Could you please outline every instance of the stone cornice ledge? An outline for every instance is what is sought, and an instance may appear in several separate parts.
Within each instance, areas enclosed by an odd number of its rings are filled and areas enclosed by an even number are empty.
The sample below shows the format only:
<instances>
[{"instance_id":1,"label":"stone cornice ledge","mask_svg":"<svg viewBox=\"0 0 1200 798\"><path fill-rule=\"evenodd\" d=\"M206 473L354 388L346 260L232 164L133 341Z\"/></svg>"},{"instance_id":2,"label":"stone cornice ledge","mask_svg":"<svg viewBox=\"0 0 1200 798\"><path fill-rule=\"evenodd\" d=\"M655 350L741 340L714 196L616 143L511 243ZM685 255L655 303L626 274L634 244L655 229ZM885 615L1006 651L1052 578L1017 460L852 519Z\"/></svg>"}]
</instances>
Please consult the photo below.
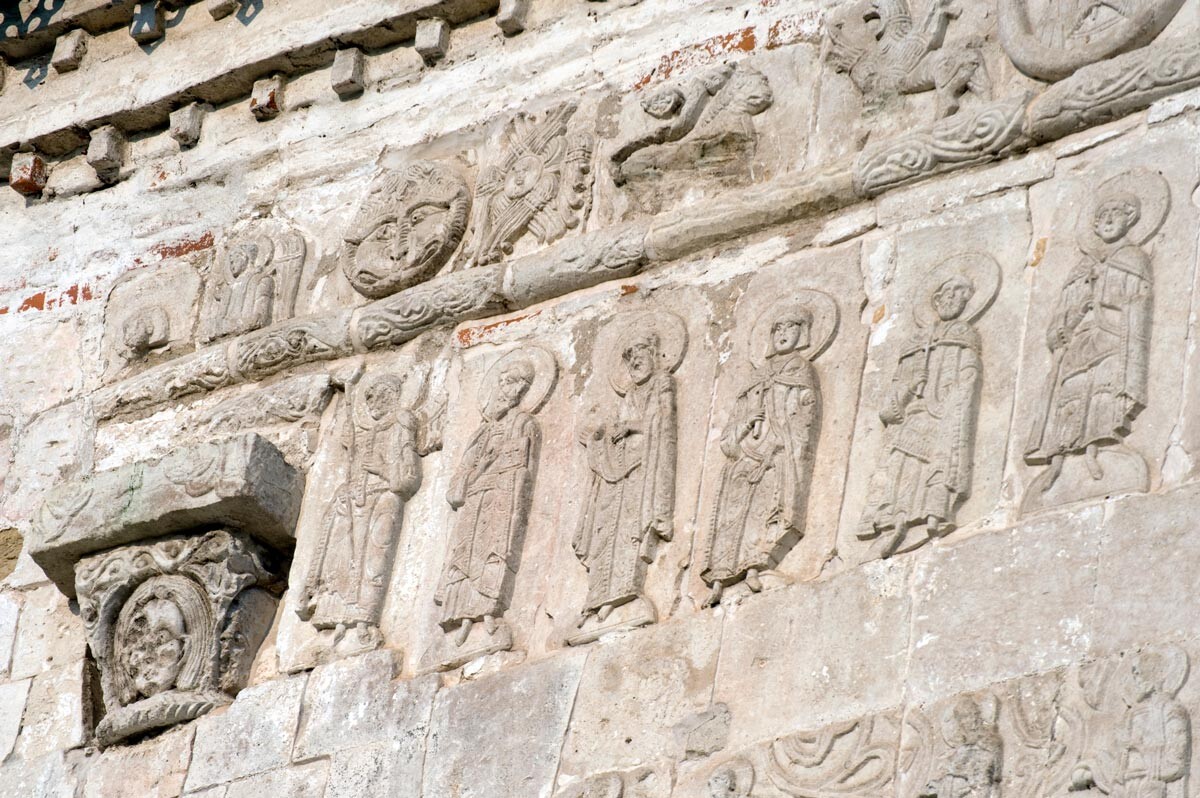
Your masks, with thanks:
<instances>
[{"instance_id":1,"label":"stone cornice ledge","mask_svg":"<svg viewBox=\"0 0 1200 798\"><path fill-rule=\"evenodd\" d=\"M290 320L162 365L94 393L95 413L100 420L151 409L184 397L263 378L303 364L398 346L429 330L512 311L609 281L631 277L650 266L667 263L719 244L797 220L818 217L901 186L1010 155L1144 109L1172 93L1200 86L1200 41L1163 42L1080 70L1037 96L1023 95L969 109L933 125L867 148L854 161L823 170L789 174L683 209L568 239L535 254L502 264L451 273L359 308Z\"/></svg>"}]
</instances>

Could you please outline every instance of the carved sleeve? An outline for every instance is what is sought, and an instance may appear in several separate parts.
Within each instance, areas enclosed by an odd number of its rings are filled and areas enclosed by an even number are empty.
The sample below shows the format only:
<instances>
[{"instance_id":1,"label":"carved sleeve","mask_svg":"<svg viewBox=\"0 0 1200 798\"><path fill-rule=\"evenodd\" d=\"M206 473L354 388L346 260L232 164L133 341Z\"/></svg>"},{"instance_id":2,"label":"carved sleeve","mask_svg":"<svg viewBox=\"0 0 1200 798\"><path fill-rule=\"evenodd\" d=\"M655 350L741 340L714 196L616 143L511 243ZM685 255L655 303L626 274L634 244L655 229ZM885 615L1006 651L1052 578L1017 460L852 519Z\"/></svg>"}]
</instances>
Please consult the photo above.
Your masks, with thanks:
<instances>
[{"instance_id":1,"label":"carved sleeve","mask_svg":"<svg viewBox=\"0 0 1200 798\"><path fill-rule=\"evenodd\" d=\"M1164 783L1178 781L1186 776L1190 765L1190 745L1191 739L1189 714L1186 709L1176 701L1168 711L1166 722L1165 747L1161 764L1162 773L1158 776Z\"/></svg>"},{"instance_id":2,"label":"carved sleeve","mask_svg":"<svg viewBox=\"0 0 1200 798\"><path fill-rule=\"evenodd\" d=\"M255 288L255 293L253 309L253 318L256 328L262 328L270 325L272 321L272 312L275 290L275 279L270 276L264 276L259 279Z\"/></svg>"},{"instance_id":3,"label":"carved sleeve","mask_svg":"<svg viewBox=\"0 0 1200 798\"><path fill-rule=\"evenodd\" d=\"M669 375L660 375L657 380L654 398L657 419L651 445L654 467L648 476L653 482L651 488L653 503L650 527L662 540L670 540L673 535L673 515L676 468L677 426L676 392L673 378Z\"/></svg>"},{"instance_id":4,"label":"carved sleeve","mask_svg":"<svg viewBox=\"0 0 1200 798\"><path fill-rule=\"evenodd\" d=\"M879 413L880 418L884 424L889 426L901 423L904 419L908 404L912 397L911 384L915 376L912 366L913 357L902 355L891 385L888 390Z\"/></svg>"},{"instance_id":5,"label":"carved sleeve","mask_svg":"<svg viewBox=\"0 0 1200 798\"><path fill-rule=\"evenodd\" d=\"M958 494L966 494L970 485L973 467L974 436L976 425L976 411L982 376L982 363L977 349L965 348L963 352L959 370L959 378L956 385L958 396L955 397L958 426L956 444L954 448L952 473L947 478L948 486Z\"/></svg>"},{"instance_id":6,"label":"carved sleeve","mask_svg":"<svg viewBox=\"0 0 1200 798\"><path fill-rule=\"evenodd\" d=\"M390 490L407 499L412 497L420 487L422 477L420 467L420 458L417 445L416 420L411 412L403 410L397 422L398 436L396 450L393 454L394 458L389 469L388 480Z\"/></svg>"},{"instance_id":7,"label":"carved sleeve","mask_svg":"<svg viewBox=\"0 0 1200 798\"><path fill-rule=\"evenodd\" d=\"M486 430L486 426L481 426L473 436L462 456L452 479L447 495L447 502L456 509L460 507L465 503L467 491L479 459L479 453L481 440Z\"/></svg>"}]
</instances>

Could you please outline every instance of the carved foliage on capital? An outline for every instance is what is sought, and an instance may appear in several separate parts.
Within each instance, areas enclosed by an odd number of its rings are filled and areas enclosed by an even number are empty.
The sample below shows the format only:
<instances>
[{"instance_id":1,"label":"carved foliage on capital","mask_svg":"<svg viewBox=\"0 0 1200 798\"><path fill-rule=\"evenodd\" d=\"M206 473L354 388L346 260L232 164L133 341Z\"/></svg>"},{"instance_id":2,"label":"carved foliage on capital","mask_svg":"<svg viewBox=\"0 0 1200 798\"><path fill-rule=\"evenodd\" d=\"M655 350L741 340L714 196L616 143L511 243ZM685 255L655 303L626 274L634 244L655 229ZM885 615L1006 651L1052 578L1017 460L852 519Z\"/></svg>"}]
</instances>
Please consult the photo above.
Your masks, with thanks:
<instances>
[{"instance_id":1,"label":"carved foliage on capital","mask_svg":"<svg viewBox=\"0 0 1200 798\"><path fill-rule=\"evenodd\" d=\"M472 239L466 266L479 266L498 262L511 254L518 241L531 233L542 245L558 240L570 230L580 228L586 218L590 204L594 137L589 133L579 131L573 121L578 105L567 101L536 116L522 112L513 117L504 128L499 138L495 157L483 167L477 182L472 224Z\"/></svg>"},{"instance_id":2,"label":"carved foliage on capital","mask_svg":"<svg viewBox=\"0 0 1200 798\"><path fill-rule=\"evenodd\" d=\"M943 118L957 113L963 96L969 93L984 101L991 99L992 86L982 54L976 47L947 47L945 41L950 22L959 16L959 10L952 0L927 0L927 9L922 17L915 16L907 0L857 0L843 6L830 17L825 30L824 59L838 72L846 74L864 96L869 106L875 106L898 94L912 94L935 91L937 105L936 118Z\"/></svg>"},{"instance_id":3,"label":"carved foliage on capital","mask_svg":"<svg viewBox=\"0 0 1200 798\"><path fill-rule=\"evenodd\" d=\"M999 31L1001 44L1016 67L1027 76L1047 81L1060 81L1083 67L1150 44L1171 22L1184 4L1184 0L1123 0L1119 2L1100 0L999 0Z\"/></svg>"},{"instance_id":4,"label":"carved foliage on capital","mask_svg":"<svg viewBox=\"0 0 1200 798\"><path fill-rule=\"evenodd\" d=\"M471 202L470 191L463 176L453 167L433 161L416 161L403 169L385 171L374 180L344 236L345 244L341 254L341 268L356 291L370 298L381 298L429 279L445 266L464 238Z\"/></svg>"},{"instance_id":5,"label":"carved foliage on capital","mask_svg":"<svg viewBox=\"0 0 1200 798\"><path fill-rule=\"evenodd\" d=\"M302 233L286 223L272 220L255 220L229 235L219 246L207 276L197 339L203 343L260 329L293 316L308 252L308 246Z\"/></svg>"},{"instance_id":6,"label":"carved foliage on capital","mask_svg":"<svg viewBox=\"0 0 1200 798\"><path fill-rule=\"evenodd\" d=\"M83 558L76 566L76 589L91 650L99 668L107 713L96 730L101 745L194 718L230 700L245 683L252 660L273 619L279 571L265 550L238 531L220 529L197 535L168 537Z\"/></svg>"}]
</instances>

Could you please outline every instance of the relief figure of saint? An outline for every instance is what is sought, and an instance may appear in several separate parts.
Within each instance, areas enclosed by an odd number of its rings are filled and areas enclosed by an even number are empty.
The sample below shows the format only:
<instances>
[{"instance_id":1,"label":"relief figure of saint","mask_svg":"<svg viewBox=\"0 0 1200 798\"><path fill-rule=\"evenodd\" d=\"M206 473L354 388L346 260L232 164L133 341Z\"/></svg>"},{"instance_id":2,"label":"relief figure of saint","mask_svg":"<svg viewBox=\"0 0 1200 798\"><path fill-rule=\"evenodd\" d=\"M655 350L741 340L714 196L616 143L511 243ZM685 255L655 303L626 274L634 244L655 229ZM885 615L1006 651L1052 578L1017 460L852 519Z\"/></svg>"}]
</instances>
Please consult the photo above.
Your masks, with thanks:
<instances>
[{"instance_id":1,"label":"relief figure of saint","mask_svg":"<svg viewBox=\"0 0 1200 798\"><path fill-rule=\"evenodd\" d=\"M669 541L673 536L677 430L675 369L680 361L687 338L681 319L666 312L658 314L643 313L620 319L621 333L616 339L617 361L608 353L607 377L614 395L604 406L594 409L580 430L579 439L586 452L587 474L583 513L573 540L573 549L588 571L588 591L579 628L605 624L613 610L634 601L642 605L636 611L639 625L656 619L642 594L647 565L653 562L657 541Z\"/></svg>"},{"instance_id":2,"label":"relief figure of saint","mask_svg":"<svg viewBox=\"0 0 1200 798\"><path fill-rule=\"evenodd\" d=\"M1053 360L1025 451L1026 463L1049 465L1030 487L1026 505L1036 504L1061 481L1068 458L1080 457L1086 477L1071 477L1058 500L1067 501L1129 489L1148 488L1145 459L1123 445L1133 422L1147 404L1153 280L1151 258L1141 245L1163 224L1170 191L1160 176L1134 172L1119 177L1103 186L1092 211L1081 219L1080 256L1068 274L1046 332L1046 343Z\"/></svg>"},{"instance_id":3,"label":"relief figure of saint","mask_svg":"<svg viewBox=\"0 0 1200 798\"><path fill-rule=\"evenodd\" d=\"M527 347L505 355L491 367L481 386L483 421L472 436L452 478L447 498L455 513L448 554L436 600L442 607L440 624L447 633L453 633L452 644L461 649L467 642L480 622L484 632L479 643L443 657L439 664L446 667L465 658L511 647L511 633L502 626L528 518L541 443L541 428L534 414L553 388L557 367L552 355L538 347Z\"/></svg>"},{"instance_id":4,"label":"relief figure of saint","mask_svg":"<svg viewBox=\"0 0 1200 798\"><path fill-rule=\"evenodd\" d=\"M343 655L374 648L382 642L378 626L395 555L405 506L421 485L420 459L416 413L404 406L402 378L397 374L370 374L352 388L351 417L344 431L343 444L350 456L347 482L339 489L325 518L320 544L312 564L299 614L328 637L326 644Z\"/></svg>"},{"instance_id":5,"label":"relief figure of saint","mask_svg":"<svg viewBox=\"0 0 1200 798\"><path fill-rule=\"evenodd\" d=\"M202 343L258 330L293 316L306 253L306 244L302 233L266 220L234 235L219 253L208 279L200 321L199 338Z\"/></svg>"},{"instance_id":6,"label":"relief figure of saint","mask_svg":"<svg viewBox=\"0 0 1200 798\"><path fill-rule=\"evenodd\" d=\"M721 450L725 457L712 525L708 559L701 578L712 587L706 604L717 604L725 588L742 580L754 593L762 589L761 573L773 569L804 532L808 496L820 429L822 408L820 382L812 361L828 344L836 329L837 305L825 295L811 290L794 299L790 298L765 313L751 338L751 346L763 350L764 358L737 397L721 438Z\"/></svg>"},{"instance_id":7,"label":"relief figure of saint","mask_svg":"<svg viewBox=\"0 0 1200 798\"><path fill-rule=\"evenodd\" d=\"M932 272L926 307L917 307L917 331L900 352L893 380L884 397L879 416L885 427L885 446L858 538L876 541L875 553L884 558L921 545L930 538L944 536L954 529L957 509L970 492L975 431L983 370L981 338L973 323L990 305L999 283L999 268L989 256L968 254L946 261ZM909 541L910 529L924 524L925 537Z\"/></svg>"},{"instance_id":8,"label":"relief figure of saint","mask_svg":"<svg viewBox=\"0 0 1200 798\"><path fill-rule=\"evenodd\" d=\"M944 716L942 734L949 748L936 765L937 774L919 793L918 798L999 798L1002 778L1003 746L994 718L986 718L980 704L970 697L960 697Z\"/></svg>"}]
</instances>

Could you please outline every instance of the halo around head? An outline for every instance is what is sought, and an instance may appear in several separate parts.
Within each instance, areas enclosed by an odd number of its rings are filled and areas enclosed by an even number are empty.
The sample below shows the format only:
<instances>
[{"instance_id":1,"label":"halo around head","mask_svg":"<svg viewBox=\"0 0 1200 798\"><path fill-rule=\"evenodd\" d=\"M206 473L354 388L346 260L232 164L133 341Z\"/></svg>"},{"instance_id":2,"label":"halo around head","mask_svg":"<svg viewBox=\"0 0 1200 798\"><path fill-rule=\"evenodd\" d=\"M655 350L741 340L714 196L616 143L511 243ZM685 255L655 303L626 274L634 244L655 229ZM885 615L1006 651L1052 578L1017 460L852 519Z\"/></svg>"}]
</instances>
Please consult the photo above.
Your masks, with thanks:
<instances>
[{"instance_id":1,"label":"halo around head","mask_svg":"<svg viewBox=\"0 0 1200 798\"><path fill-rule=\"evenodd\" d=\"M623 314L613 320L597 342L602 370L618 393L624 394L630 388L630 378L622 363L623 352L629 342L637 336L652 335L657 338L659 359L658 370L667 373L675 371L682 361L687 348L687 334L685 322L677 315L665 310L644 310Z\"/></svg>"},{"instance_id":2,"label":"halo around head","mask_svg":"<svg viewBox=\"0 0 1200 798\"><path fill-rule=\"evenodd\" d=\"M811 362L827 350L836 336L840 319L839 307L833 298L823 292L811 289L798 289L774 301L756 317L749 340L750 358L755 367L760 365L770 350L771 330L777 320L799 310L806 310L812 317L809 346L801 351Z\"/></svg>"},{"instance_id":3,"label":"halo around head","mask_svg":"<svg viewBox=\"0 0 1200 798\"><path fill-rule=\"evenodd\" d=\"M1171 194L1169 185L1161 173L1145 169L1136 169L1118 175L1108 180L1090 197L1077 222L1077 235L1080 246L1085 252L1095 251L1106 246L1096 234L1094 228L1095 214L1105 202L1123 196L1136 197L1140 205L1140 218L1124 239L1128 242L1139 246L1146 243L1157 234L1162 227L1170 210Z\"/></svg>"},{"instance_id":4,"label":"halo around head","mask_svg":"<svg viewBox=\"0 0 1200 798\"><path fill-rule=\"evenodd\" d=\"M925 327L932 323L935 317L930 301L935 292L949 280L956 277L966 278L974 286L974 293L960 317L963 321L974 322L988 310L998 293L1001 281L1001 268L991 254L968 252L956 255L938 264L920 281L914 298L913 315L918 326Z\"/></svg>"},{"instance_id":5,"label":"halo around head","mask_svg":"<svg viewBox=\"0 0 1200 798\"><path fill-rule=\"evenodd\" d=\"M478 400L481 407L485 405L505 369L511 364L523 361L530 364L534 376L520 404L521 409L529 413L536 413L548 398L554 387L557 377L557 361L551 353L539 346L528 345L509 352L496 360L488 370L480 384L478 392Z\"/></svg>"}]
</instances>

